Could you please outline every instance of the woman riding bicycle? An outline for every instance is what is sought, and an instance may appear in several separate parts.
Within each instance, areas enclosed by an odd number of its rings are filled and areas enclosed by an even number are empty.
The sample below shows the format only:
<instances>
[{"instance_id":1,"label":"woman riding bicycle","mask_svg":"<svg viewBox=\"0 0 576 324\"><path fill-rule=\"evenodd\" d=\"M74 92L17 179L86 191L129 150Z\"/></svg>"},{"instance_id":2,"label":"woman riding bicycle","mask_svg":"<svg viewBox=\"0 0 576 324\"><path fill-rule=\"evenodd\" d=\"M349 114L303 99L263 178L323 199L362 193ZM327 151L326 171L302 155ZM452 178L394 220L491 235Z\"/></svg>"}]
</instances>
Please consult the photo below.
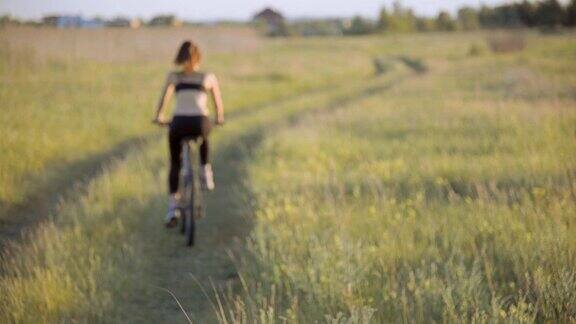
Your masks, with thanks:
<instances>
[{"instance_id":1,"label":"woman riding bicycle","mask_svg":"<svg viewBox=\"0 0 576 324\"><path fill-rule=\"evenodd\" d=\"M166 224L169 228L177 224L176 212L180 199L178 192L181 164L182 142L184 138L195 137L201 137L200 156L201 163L200 174L203 187L209 190L214 190L214 185L212 168L209 162L209 144L208 137L211 126L208 107L208 93L212 97L216 112L215 125L222 125L224 121L222 100L218 81L214 74L198 71L201 59L201 54L197 45L190 41L185 41L181 45L174 62L181 69L169 73L159 102L154 122L161 125L166 124L167 120L164 115L164 111L174 93L176 97L176 103L169 129L170 168L169 175L169 200Z\"/></svg>"}]
</instances>

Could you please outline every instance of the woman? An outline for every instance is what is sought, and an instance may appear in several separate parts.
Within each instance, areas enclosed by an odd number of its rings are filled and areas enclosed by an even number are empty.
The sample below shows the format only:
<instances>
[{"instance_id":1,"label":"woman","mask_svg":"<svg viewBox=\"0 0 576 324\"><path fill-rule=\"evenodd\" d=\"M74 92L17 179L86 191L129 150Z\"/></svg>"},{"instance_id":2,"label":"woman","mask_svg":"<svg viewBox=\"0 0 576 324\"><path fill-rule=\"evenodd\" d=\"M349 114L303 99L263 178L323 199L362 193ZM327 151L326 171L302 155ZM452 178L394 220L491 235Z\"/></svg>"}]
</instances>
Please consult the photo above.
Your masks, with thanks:
<instances>
[{"instance_id":1,"label":"woman","mask_svg":"<svg viewBox=\"0 0 576 324\"><path fill-rule=\"evenodd\" d=\"M213 173L209 160L209 145L208 136L211 126L209 118L208 102L208 93L212 97L216 112L215 125L222 125L224 121L222 100L218 81L213 74L200 72L199 67L201 59L201 54L197 45L190 41L185 41L181 45L174 62L181 69L169 73L158 106L154 122L161 125L167 122L164 116L164 111L174 93L176 94L176 103L169 129L170 166L169 179L169 203L166 224L169 228L177 224L176 211L179 204L178 185L181 166L182 140L187 137L201 137L200 155L201 163L200 174L204 188L210 190L214 189Z\"/></svg>"}]
</instances>

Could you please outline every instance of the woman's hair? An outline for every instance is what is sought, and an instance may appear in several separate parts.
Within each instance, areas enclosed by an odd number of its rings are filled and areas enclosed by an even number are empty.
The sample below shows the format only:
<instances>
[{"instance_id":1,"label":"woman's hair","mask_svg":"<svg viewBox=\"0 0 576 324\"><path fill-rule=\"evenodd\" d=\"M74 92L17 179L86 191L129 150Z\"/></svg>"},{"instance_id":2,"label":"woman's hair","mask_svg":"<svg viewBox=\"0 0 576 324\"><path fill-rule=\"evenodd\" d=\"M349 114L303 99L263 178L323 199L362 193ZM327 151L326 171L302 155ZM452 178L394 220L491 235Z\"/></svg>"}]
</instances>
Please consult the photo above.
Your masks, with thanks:
<instances>
[{"instance_id":1,"label":"woman's hair","mask_svg":"<svg viewBox=\"0 0 576 324\"><path fill-rule=\"evenodd\" d=\"M190 61L195 65L201 62L201 53L197 45L191 41L187 40L182 43L180 47L174 62L176 65L180 65L184 64L189 61Z\"/></svg>"}]
</instances>

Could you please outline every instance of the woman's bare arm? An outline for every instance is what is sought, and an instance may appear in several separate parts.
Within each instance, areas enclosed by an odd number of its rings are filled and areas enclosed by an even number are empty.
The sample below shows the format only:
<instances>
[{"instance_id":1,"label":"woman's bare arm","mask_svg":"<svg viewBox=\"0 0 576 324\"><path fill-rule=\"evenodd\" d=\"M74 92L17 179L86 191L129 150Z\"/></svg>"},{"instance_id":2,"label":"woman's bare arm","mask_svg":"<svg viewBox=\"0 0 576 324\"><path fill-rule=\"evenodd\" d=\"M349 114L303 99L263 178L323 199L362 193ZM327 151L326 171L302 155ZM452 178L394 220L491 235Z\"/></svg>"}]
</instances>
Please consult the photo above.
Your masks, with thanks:
<instances>
[{"instance_id":1,"label":"woman's bare arm","mask_svg":"<svg viewBox=\"0 0 576 324\"><path fill-rule=\"evenodd\" d=\"M210 79L209 90L210 90L215 107L216 113L216 125L220 125L224 123L224 110L219 83L217 79L213 74Z\"/></svg>"},{"instance_id":2,"label":"woman's bare arm","mask_svg":"<svg viewBox=\"0 0 576 324\"><path fill-rule=\"evenodd\" d=\"M162 94L159 101L157 106L156 115L154 121L159 123L166 122L164 118L164 112L166 107L170 101L173 95L174 91L174 84L171 82L169 76L163 88Z\"/></svg>"}]
</instances>

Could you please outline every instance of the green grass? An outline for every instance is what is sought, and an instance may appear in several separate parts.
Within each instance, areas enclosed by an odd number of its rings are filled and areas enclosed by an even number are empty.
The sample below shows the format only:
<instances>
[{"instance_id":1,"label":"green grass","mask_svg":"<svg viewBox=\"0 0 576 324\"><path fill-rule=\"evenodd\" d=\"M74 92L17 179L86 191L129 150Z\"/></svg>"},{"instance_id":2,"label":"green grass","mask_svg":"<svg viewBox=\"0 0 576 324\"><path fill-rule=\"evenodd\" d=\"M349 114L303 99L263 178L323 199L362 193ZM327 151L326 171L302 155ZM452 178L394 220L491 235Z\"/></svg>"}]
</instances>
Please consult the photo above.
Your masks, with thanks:
<instances>
[{"instance_id":1,"label":"green grass","mask_svg":"<svg viewBox=\"0 0 576 324\"><path fill-rule=\"evenodd\" d=\"M541 40L555 50L544 52L536 40L532 51L517 55L448 61L428 75L398 83L389 90L306 117L267 134L248 172L256 202L256 227L251 238L250 252L242 264L245 291L228 299L227 311L220 314L222 321L267 322L287 319L291 322L387 322L468 321L493 322L574 321L576 317L575 229L576 200L576 114L574 108L574 76L551 71L574 70L575 44ZM552 67L547 55L554 55L555 63Z\"/></svg>"},{"instance_id":2,"label":"green grass","mask_svg":"<svg viewBox=\"0 0 576 324\"><path fill-rule=\"evenodd\" d=\"M77 61L61 61L38 63L26 56L9 53L2 63L2 102L5 109L2 149L10 154L2 155L2 217L5 226L20 222L23 215L46 219L40 226L30 228L24 240L9 250L2 262L0 316L11 322L88 320L95 321L151 319L162 321L171 316L173 301L160 287L170 287L166 282L177 278L164 278L158 267L164 267L168 277L179 270L188 269L189 265L174 269L174 260L161 261L167 249L182 248L178 235L164 233L160 225L165 197L166 150L164 135L149 123L167 69L165 64L101 63ZM309 100L292 107L302 92L313 94L347 76L368 75L370 67L361 65L365 55L341 57L337 60L350 65L330 73L330 65L314 66L313 61L286 65L292 53L279 57L275 52L292 46L284 44L270 44L259 55L238 57L234 54L215 55L205 64L219 74L223 87L230 123L221 135L215 133L216 155L222 146L238 159L235 151L247 145L240 140L258 130L270 115L277 119L290 110L308 108ZM203 233L214 231L214 239L219 240L226 235L220 223L241 224L242 220L226 219L226 212L209 219ZM233 267L224 252L223 262L215 261L214 268L206 268L206 261L197 267L206 273L205 281L223 266ZM318 62L330 57L331 50L303 49L312 52ZM205 297L187 275L187 284L176 284L196 291L196 299ZM241 180L237 172L232 172L226 185L232 187ZM205 260L218 250L208 240ZM232 164L240 162L226 160L219 174L225 174ZM60 202L45 201L45 197L61 198L62 194L67 198ZM305 72L305 78L292 77L300 70ZM220 193L224 199L238 197L233 194ZM153 254L153 263L142 262ZM183 262L189 259L188 251L184 251ZM212 202L215 211L221 200ZM154 312L159 305L168 309ZM142 302L151 308L142 310ZM89 182L84 186L79 179Z\"/></svg>"},{"instance_id":3,"label":"green grass","mask_svg":"<svg viewBox=\"0 0 576 324\"><path fill-rule=\"evenodd\" d=\"M219 53L208 57L206 67L220 75L229 120L225 127L214 132L214 160L218 190L207 199L209 217L200 222L199 246L187 252L180 237L160 227L165 200L166 151L164 132L156 131L149 122L167 66L161 63L64 61L38 63L24 55L0 52L0 100L3 110L0 149L5 153L0 158L0 218L8 222L22 206L36 203L28 197L65 196L58 204L26 207L51 213L42 224L30 228L25 238L11 245L0 263L0 320L7 322L178 322L184 318L165 288L175 293L195 322L394 322L465 321L492 322L575 321L576 312L576 242L574 234L576 187L576 91L576 47L569 37L529 35L527 51L503 55L466 56L471 44L483 41L483 34L429 34L397 37L269 40L253 53ZM391 70L379 77L373 77L372 58L391 60ZM427 67L428 72L420 75L396 60L400 55ZM229 277L239 270L240 280Z\"/></svg>"},{"instance_id":4,"label":"green grass","mask_svg":"<svg viewBox=\"0 0 576 324\"><path fill-rule=\"evenodd\" d=\"M0 129L2 139L0 150L5 152L0 169L0 210L22 203L29 194L57 181L63 170L91 159L93 154L102 153L127 140L144 138L151 134L152 129L149 125L159 94L159 89L170 66L166 64L136 62L131 64L94 62L83 60L53 61L38 63L27 52L13 51L9 47L2 49L0 65L1 97L3 112L1 121L5 126ZM255 54L221 54L210 57L205 66L219 74L222 84L228 110L239 113L256 105L292 95L297 92L322 87L344 77L364 75L369 70L369 66L364 66L361 59L370 59L357 52L350 57L338 56L334 58L328 49L302 49L302 53L316 57L314 61L292 58L294 47L283 44L271 44ZM331 70L332 64L349 64L343 68ZM321 66L315 63L325 60Z\"/></svg>"}]
</instances>

